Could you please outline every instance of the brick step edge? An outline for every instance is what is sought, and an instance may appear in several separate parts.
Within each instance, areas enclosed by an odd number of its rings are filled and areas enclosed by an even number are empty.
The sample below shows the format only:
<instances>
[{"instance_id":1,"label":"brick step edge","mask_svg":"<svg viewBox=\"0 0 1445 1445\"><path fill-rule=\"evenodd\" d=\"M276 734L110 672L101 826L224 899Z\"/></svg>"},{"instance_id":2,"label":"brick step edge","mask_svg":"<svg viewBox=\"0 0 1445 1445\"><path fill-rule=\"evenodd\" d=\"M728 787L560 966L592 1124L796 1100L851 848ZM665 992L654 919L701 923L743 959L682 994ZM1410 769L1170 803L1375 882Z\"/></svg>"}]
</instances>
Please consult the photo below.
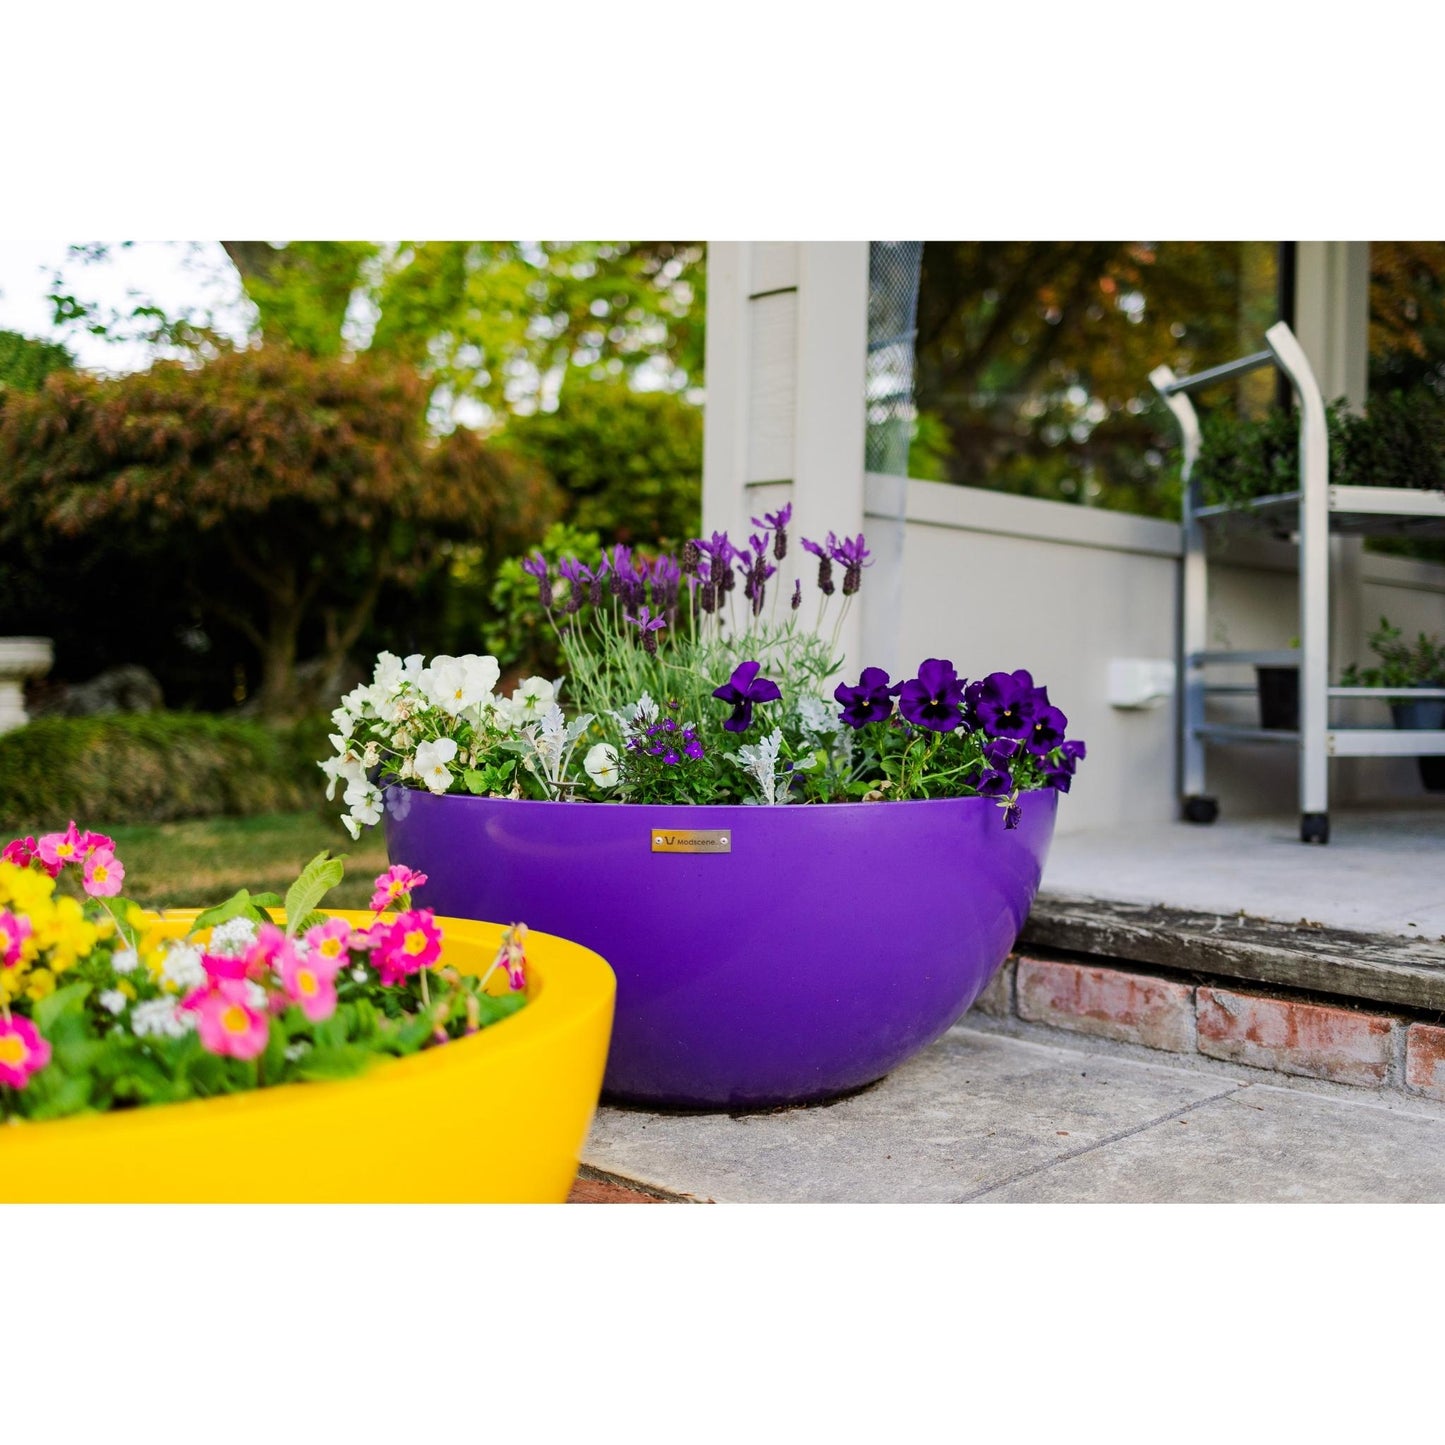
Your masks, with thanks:
<instances>
[{"instance_id":1,"label":"brick step edge","mask_svg":"<svg viewBox=\"0 0 1445 1445\"><path fill-rule=\"evenodd\" d=\"M988 1016L1021 1021L1173 1054L1195 1054L1266 1070L1445 1102L1445 1028L1392 1014L1345 1008L1330 1003L1161 977L1137 969L1021 953L1011 955L972 1008Z\"/></svg>"}]
</instances>

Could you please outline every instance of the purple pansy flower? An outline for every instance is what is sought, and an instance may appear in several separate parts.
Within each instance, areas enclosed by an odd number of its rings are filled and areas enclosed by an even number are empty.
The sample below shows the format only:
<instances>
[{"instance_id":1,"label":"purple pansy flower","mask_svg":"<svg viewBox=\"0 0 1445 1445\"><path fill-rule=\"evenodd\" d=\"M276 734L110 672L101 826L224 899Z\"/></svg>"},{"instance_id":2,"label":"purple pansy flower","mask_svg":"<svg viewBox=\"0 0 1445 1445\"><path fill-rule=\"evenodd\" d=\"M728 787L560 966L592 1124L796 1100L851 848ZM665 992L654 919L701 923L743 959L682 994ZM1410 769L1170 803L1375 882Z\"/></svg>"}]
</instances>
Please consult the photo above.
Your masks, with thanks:
<instances>
[{"instance_id":1,"label":"purple pansy flower","mask_svg":"<svg viewBox=\"0 0 1445 1445\"><path fill-rule=\"evenodd\" d=\"M951 732L963 723L962 702L965 684L958 676L951 662L938 659L927 659L920 665L918 677L902 684L899 693L899 710L910 723L939 732Z\"/></svg>"},{"instance_id":2,"label":"purple pansy flower","mask_svg":"<svg viewBox=\"0 0 1445 1445\"><path fill-rule=\"evenodd\" d=\"M1061 710L1048 704L1037 708L1030 722L1028 735L1025 740L1025 745L1030 753L1040 757L1045 756L1063 743L1068 720Z\"/></svg>"},{"instance_id":3,"label":"purple pansy flower","mask_svg":"<svg viewBox=\"0 0 1445 1445\"><path fill-rule=\"evenodd\" d=\"M1037 704L1037 694L1044 690L1035 688L1030 673L1023 669L1010 673L997 672L985 677L973 698L973 710L981 727L991 735L1024 739L1029 736Z\"/></svg>"},{"instance_id":4,"label":"purple pansy flower","mask_svg":"<svg viewBox=\"0 0 1445 1445\"><path fill-rule=\"evenodd\" d=\"M842 706L840 721L857 730L869 723L887 720L893 710L893 698L900 692L902 684L891 684L887 672L880 668L870 667L863 669L859 682L855 687L840 683L835 689L834 697Z\"/></svg>"},{"instance_id":5,"label":"purple pansy flower","mask_svg":"<svg viewBox=\"0 0 1445 1445\"><path fill-rule=\"evenodd\" d=\"M1012 738L990 739L983 747L983 755L990 766L996 768L1006 768L1008 764L1018 753L1022 745L1018 739Z\"/></svg>"},{"instance_id":6,"label":"purple pansy flower","mask_svg":"<svg viewBox=\"0 0 1445 1445\"><path fill-rule=\"evenodd\" d=\"M758 661L749 660L738 665L728 682L715 689L712 695L734 707L733 713L723 724L725 730L744 733L751 724L753 705L781 699L781 692L776 682L758 676L761 666Z\"/></svg>"},{"instance_id":7,"label":"purple pansy flower","mask_svg":"<svg viewBox=\"0 0 1445 1445\"><path fill-rule=\"evenodd\" d=\"M968 780L980 796L1005 796L1012 790L1013 784L1010 774L1006 771L995 768L987 768Z\"/></svg>"}]
</instances>

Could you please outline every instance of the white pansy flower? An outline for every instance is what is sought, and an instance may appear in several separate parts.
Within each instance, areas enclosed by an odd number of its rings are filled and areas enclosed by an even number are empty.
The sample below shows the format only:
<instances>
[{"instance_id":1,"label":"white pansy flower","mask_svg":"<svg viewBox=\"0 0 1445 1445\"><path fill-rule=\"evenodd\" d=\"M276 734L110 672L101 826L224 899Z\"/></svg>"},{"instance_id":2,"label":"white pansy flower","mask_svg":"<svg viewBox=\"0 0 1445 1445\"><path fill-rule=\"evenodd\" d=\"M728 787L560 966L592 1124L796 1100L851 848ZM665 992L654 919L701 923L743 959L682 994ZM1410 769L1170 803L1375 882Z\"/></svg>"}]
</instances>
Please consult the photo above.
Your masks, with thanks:
<instances>
[{"instance_id":1,"label":"white pansy flower","mask_svg":"<svg viewBox=\"0 0 1445 1445\"><path fill-rule=\"evenodd\" d=\"M452 717L489 699L499 677L500 668L495 658L469 654L460 657L442 656L433 659L432 665L423 676L422 687L430 702Z\"/></svg>"},{"instance_id":2,"label":"white pansy flower","mask_svg":"<svg viewBox=\"0 0 1445 1445\"><path fill-rule=\"evenodd\" d=\"M345 782L348 792L354 784L365 783L365 769L361 760L344 755L325 760L318 765L329 780L326 795L328 801L333 800L338 782Z\"/></svg>"},{"instance_id":3,"label":"white pansy flower","mask_svg":"<svg viewBox=\"0 0 1445 1445\"><path fill-rule=\"evenodd\" d=\"M97 1002L114 1015L120 1014L127 1005L127 997L120 989L104 990L97 995Z\"/></svg>"},{"instance_id":4,"label":"white pansy flower","mask_svg":"<svg viewBox=\"0 0 1445 1445\"><path fill-rule=\"evenodd\" d=\"M400 686L403 679L403 666L400 658L388 651L382 651L378 656L374 671L371 698L375 698L377 692L390 693Z\"/></svg>"},{"instance_id":5,"label":"white pansy flower","mask_svg":"<svg viewBox=\"0 0 1445 1445\"><path fill-rule=\"evenodd\" d=\"M616 749L611 745L604 742L594 745L587 753L584 760L584 770L595 785L605 788L614 787L619 780L618 757Z\"/></svg>"},{"instance_id":6,"label":"white pansy flower","mask_svg":"<svg viewBox=\"0 0 1445 1445\"><path fill-rule=\"evenodd\" d=\"M434 794L444 794L451 785L452 775L449 765L456 755L457 745L453 739L445 738L439 740L423 742L417 749L415 760L415 773Z\"/></svg>"},{"instance_id":7,"label":"white pansy flower","mask_svg":"<svg viewBox=\"0 0 1445 1445\"><path fill-rule=\"evenodd\" d=\"M343 740L349 739L354 729L357 720L355 716L344 707L339 707L331 712L331 720ZM331 740L336 746L336 739L333 735Z\"/></svg>"},{"instance_id":8,"label":"white pansy flower","mask_svg":"<svg viewBox=\"0 0 1445 1445\"><path fill-rule=\"evenodd\" d=\"M556 700L560 679L555 682L535 676L523 680L513 692L510 702L510 710L514 720L518 725L541 720Z\"/></svg>"},{"instance_id":9,"label":"white pansy flower","mask_svg":"<svg viewBox=\"0 0 1445 1445\"><path fill-rule=\"evenodd\" d=\"M116 973L124 975L133 971L139 964L138 953L132 948L127 946L116 950L112 957L112 967Z\"/></svg>"}]
</instances>

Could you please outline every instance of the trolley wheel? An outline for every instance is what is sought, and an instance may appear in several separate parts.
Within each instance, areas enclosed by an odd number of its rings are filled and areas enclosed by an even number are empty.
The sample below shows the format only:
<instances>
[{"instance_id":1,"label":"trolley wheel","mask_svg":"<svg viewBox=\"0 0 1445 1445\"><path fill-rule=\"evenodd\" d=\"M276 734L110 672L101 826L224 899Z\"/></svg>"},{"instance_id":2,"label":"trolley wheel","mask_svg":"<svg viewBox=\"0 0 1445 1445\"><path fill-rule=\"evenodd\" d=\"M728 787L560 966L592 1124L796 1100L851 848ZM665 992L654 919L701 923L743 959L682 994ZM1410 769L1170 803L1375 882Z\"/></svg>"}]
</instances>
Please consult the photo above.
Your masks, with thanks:
<instances>
[{"instance_id":1,"label":"trolley wheel","mask_svg":"<svg viewBox=\"0 0 1445 1445\"><path fill-rule=\"evenodd\" d=\"M1206 796L1194 795L1185 798L1183 802L1183 816L1186 821L1196 824L1213 824L1219 815L1219 805L1215 798Z\"/></svg>"},{"instance_id":2,"label":"trolley wheel","mask_svg":"<svg viewBox=\"0 0 1445 1445\"><path fill-rule=\"evenodd\" d=\"M1301 815L1300 836L1303 843L1329 844L1329 813L1305 813Z\"/></svg>"}]
</instances>

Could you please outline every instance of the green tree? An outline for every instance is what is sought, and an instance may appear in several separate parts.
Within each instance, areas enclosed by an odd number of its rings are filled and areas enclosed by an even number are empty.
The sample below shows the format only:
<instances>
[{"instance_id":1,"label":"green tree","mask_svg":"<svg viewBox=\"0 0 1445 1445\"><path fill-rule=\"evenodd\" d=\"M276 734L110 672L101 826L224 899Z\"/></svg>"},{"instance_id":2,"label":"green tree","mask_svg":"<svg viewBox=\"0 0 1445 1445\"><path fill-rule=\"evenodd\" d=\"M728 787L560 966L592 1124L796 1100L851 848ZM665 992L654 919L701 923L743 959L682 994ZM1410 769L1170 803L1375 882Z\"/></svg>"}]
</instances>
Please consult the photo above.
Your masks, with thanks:
<instances>
[{"instance_id":1,"label":"green tree","mask_svg":"<svg viewBox=\"0 0 1445 1445\"><path fill-rule=\"evenodd\" d=\"M73 369L74 361L70 351L61 344L34 339L12 331L0 330L0 403L7 392L32 393L39 390L47 376L54 372Z\"/></svg>"},{"instance_id":2,"label":"green tree","mask_svg":"<svg viewBox=\"0 0 1445 1445\"><path fill-rule=\"evenodd\" d=\"M437 440L424 427L425 380L404 364L317 358L270 346L221 356L201 368L163 361L145 372L108 380L80 373L53 377L39 395L11 399L0 414L0 543L17 546L29 530L103 543L119 527L156 540L173 583L186 586L204 617L220 619L253 644L260 661L262 706L269 716L297 711L296 664L308 643L334 675L369 623L383 591L419 589L445 562L444 543L460 537L502 558L531 540L552 512L551 490L537 470L463 428ZM127 580L123 573L110 579L114 607L124 609Z\"/></svg>"},{"instance_id":3,"label":"green tree","mask_svg":"<svg viewBox=\"0 0 1445 1445\"><path fill-rule=\"evenodd\" d=\"M701 379L704 249L698 242L536 242L418 241L389 245L367 242L226 242L222 243L257 311L260 336L267 342L284 341L320 357L365 351L412 365L429 378L441 413L465 402L480 404L491 419L536 409L581 376L633 379L644 369L675 387L698 384Z\"/></svg>"},{"instance_id":4,"label":"green tree","mask_svg":"<svg viewBox=\"0 0 1445 1445\"><path fill-rule=\"evenodd\" d=\"M577 381L564 392L557 410L512 418L501 437L504 445L540 465L563 491L565 520L578 529L598 532L606 541L679 543L696 534L701 524L702 411L679 395L662 391L638 392L620 382Z\"/></svg>"}]
</instances>

